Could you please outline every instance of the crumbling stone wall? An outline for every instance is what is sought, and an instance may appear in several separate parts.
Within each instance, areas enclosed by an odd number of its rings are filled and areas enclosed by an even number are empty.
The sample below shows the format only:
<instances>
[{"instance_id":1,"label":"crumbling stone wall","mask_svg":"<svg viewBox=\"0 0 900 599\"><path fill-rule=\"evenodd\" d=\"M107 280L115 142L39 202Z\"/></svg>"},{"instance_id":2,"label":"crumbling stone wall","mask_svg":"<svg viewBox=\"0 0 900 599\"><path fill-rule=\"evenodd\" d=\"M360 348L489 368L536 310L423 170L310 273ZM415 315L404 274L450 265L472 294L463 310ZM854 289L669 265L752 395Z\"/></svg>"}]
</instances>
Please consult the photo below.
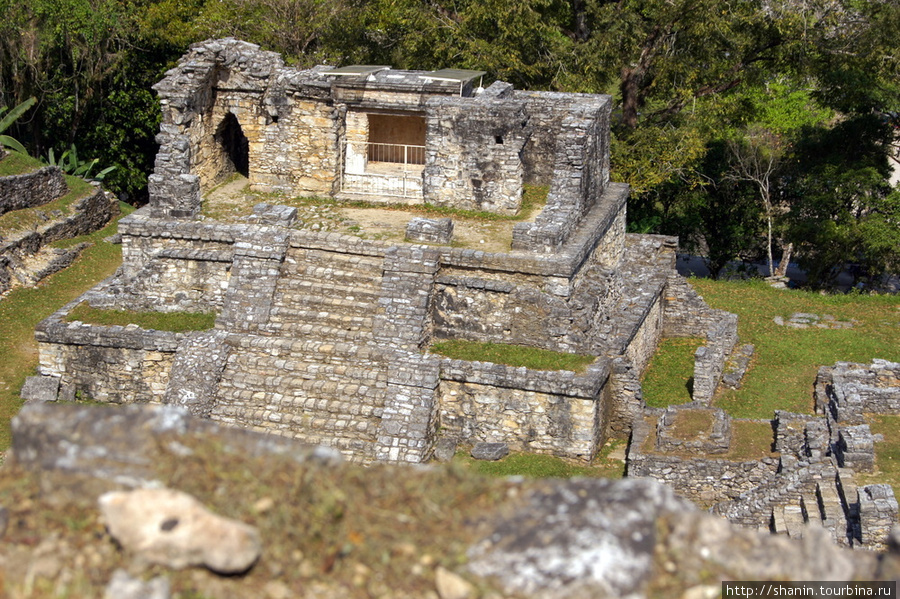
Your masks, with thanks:
<instances>
[{"instance_id":1,"label":"crumbling stone wall","mask_svg":"<svg viewBox=\"0 0 900 599\"><path fill-rule=\"evenodd\" d=\"M0 177L0 215L10 211L43 205L65 194L68 189L62 171L56 166L45 166L31 173Z\"/></svg>"},{"instance_id":2,"label":"crumbling stone wall","mask_svg":"<svg viewBox=\"0 0 900 599\"><path fill-rule=\"evenodd\" d=\"M655 418L663 416L662 410L646 411L649 416L636 418L627 457L627 476L651 478L669 485L678 493L702 505L710 505L736 498L752 490L773 477L778 467L778 459L765 457L761 460L735 461L707 456L705 451L692 449L689 444L682 445L680 454L658 452L650 444L654 436Z\"/></svg>"},{"instance_id":3,"label":"crumbling stone wall","mask_svg":"<svg viewBox=\"0 0 900 599\"><path fill-rule=\"evenodd\" d=\"M565 243L585 215L589 213L596 203L604 198L604 191L609 183L608 142L608 122L611 106L609 98L596 96L590 101L578 102L576 106L567 106L566 116L561 124L553 157L553 177L551 181L546 206L533 223L519 223L513 228L512 249L540 252L553 252ZM544 95L544 102L539 102L534 110L547 109L546 101L550 99ZM610 220L618 217L618 210L604 212ZM557 110L564 107L557 105Z\"/></svg>"},{"instance_id":4,"label":"crumbling stone wall","mask_svg":"<svg viewBox=\"0 0 900 599\"><path fill-rule=\"evenodd\" d=\"M54 250L56 256L48 265L37 271L29 266L28 260L40 252L47 252L47 246L55 241L84 235L100 229L108 222L117 206L114 199L100 188L74 204L70 214L45 223L33 230L16 233L0 240L0 293L5 292L17 282L21 284L34 284L45 276L66 267L77 257L84 245L63 250Z\"/></svg>"},{"instance_id":5,"label":"crumbling stone wall","mask_svg":"<svg viewBox=\"0 0 900 599\"><path fill-rule=\"evenodd\" d=\"M515 214L519 211L524 173L520 155L527 139L528 114L524 103L496 96L493 90L504 85L496 83L474 100L466 98L437 98L429 101L427 121L427 146L424 195L426 200L437 205L510 214Z\"/></svg>"}]
</instances>

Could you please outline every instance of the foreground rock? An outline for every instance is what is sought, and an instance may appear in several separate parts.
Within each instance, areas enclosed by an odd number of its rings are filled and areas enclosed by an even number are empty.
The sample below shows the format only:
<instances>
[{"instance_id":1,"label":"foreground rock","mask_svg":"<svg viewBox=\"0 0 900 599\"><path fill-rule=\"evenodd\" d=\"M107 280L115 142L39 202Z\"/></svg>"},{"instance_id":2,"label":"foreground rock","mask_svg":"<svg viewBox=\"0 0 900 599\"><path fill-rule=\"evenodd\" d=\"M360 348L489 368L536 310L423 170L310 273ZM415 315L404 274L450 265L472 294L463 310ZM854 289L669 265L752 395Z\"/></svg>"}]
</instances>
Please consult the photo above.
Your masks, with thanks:
<instances>
[{"instance_id":1,"label":"foreground rock","mask_svg":"<svg viewBox=\"0 0 900 599\"><path fill-rule=\"evenodd\" d=\"M426 597L485 599L489 597L578 598L709 597L723 580L890 580L900 569L895 553L855 552L835 546L823 532L812 529L800 540L738 528L693 506L664 486L643 479L518 482L474 477L459 469L374 466L370 468L310 458L323 453L285 439L268 438L205 423L178 410L143 407L114 408L28 404L13 422L15 456L5 468L25 468L11 484L0 469L0 505L9 502L10 528L0 545L0 578L17 591L29 582L16 576L17 571L44 572L51 584L64 585L66 576L95 576L78 588L96 585L94 594L73 591L75 596L101 596L117 568L135 569L135 556L168 566L174 597L193 592L204 596L241 597L269 588L261 597ZM41 512L65 512L67 505L95 492L79 481L99 479L122 488L167 484L173 488L205 476L212 482L194 496L217 512L244 520L258 529L209 514L194 498L166 488L102 494L103 523L125 551L117 551L99 523L91 533L90 514L69 516L80 526L49 530L22 527ZM15 487L28 474L42 488L22 499ZM47 558L34 544L56 555L53 569L30 567L29 562ZM253 565L245 575L222 577L202 568L173 570L197 564L218 572L239 572ZM158 566L136 575L145 580L161 573ZM62 520L56 516L38 521L45 527ZM262 536L267 551L256 562Z\"/></svg>"},{"instance_id":2,"label":"foreground rock","mask_svg":"<svg viewBox=\"0 0 900 599\"><path fill-rule=\"evenodd\" d=\"M218 516L210 512L198 501L189 495L169 489L139 489L134 491L106 493L98 500L104 521L111 534L125 549L150 562L177 569L192 566L204 566L218 573L227 574L239 573L248 570L261 555L261 543L257 529L238 521Z\"/></svg>"}]
</instances>

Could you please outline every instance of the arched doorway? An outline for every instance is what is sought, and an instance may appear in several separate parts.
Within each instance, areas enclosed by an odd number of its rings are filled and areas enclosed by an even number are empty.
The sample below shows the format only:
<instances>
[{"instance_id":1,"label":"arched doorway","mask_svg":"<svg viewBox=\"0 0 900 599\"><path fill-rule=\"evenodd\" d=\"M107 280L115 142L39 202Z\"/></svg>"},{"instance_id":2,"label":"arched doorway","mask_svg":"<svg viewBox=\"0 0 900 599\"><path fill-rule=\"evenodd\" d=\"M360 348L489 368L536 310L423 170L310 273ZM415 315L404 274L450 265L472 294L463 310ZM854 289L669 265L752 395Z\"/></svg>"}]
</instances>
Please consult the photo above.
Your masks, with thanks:
<instances>
[{"instance_id":1,"label":"arched doorway","mask_svg":"<svg viewBox=\"0 0 900 599\"><path fill-rule=\"evenodd\" d=\"M227 158L231 164L224 165L223 172L237 172L245 177L249 177L249 143L237 119L232 113L228 113L219 126L215 137L217 142L222 148Z\"/></svg>"}]
</instances>

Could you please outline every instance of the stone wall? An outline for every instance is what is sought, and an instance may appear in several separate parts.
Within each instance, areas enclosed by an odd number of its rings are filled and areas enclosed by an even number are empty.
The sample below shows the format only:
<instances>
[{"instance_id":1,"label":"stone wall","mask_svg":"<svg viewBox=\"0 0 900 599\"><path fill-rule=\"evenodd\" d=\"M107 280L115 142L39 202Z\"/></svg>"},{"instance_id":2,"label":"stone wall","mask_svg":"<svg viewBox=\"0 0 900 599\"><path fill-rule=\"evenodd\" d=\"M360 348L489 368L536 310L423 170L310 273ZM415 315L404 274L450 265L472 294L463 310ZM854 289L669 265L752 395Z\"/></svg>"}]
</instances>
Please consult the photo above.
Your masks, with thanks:
<instances>
[{"instance_id":1,"label":"stone wall","mask_svg":"<svg viewBox=\"0 0 900 599\"><path fill-rule=\"evenodd\" d=\"M828 389L829 407L835 418L839 423L854 424L861 423L861 415L865 413L884 414L900 414L900 364L877 359L868 365L839 362L829 371L831 382Z\"/></svg>"},{"instance_id":2,"label":"stone wall","mask_svg":"<svg viewBox=\"0 0 900 599\"><path fill-rule=\"evenodd\" d=\"M609 98L594 96L592 101L579 102L574 106L568 106L569 111L561 126L553 156L553 174L545 207L533 223L519 223L514 227L512 245L513 250L526 250L538 252L552 252L562 246L584 217L604 196L609 174L608 151L608 123L610 107ZM607 211L611 219L618 215L618 210Z\"/></svg>"},{"instance_id":3,"label":"stone wall","mask_svg":"<svg viewBox=\"0 0 900 599\"><path fill-rule=\"evenodd\" d=\"M693 392L693 400L708 403L712 398L721 380L725 367L725 362L737 343L737 316L724 311L711 309L685 279L676 275L671 275L666 288L663 337L703 337L707 343L696 350L695 357Z\"/></svg>"},{"instance_id":4,"label":"stone wall","mask_svg":"<svg viewBox=\"0 0 900 599\"><path fill-rule=\"evenodd\" d=\"M65 194L68 190L62 171L56 166L47 166L26 174L0 177L0 215L10 211L43 205Z\"/></svg>"},{"instance_id":5,"label":"stone wall","mask_svg":"<svg viewBox=\"0 0 900 599\"><path fill-rule=\"evenodd\" d=\"M428 102L424 199L435 205L516 215L520 205L524 171L520 157L527 138L526 125L528 121L525 104L505 98L497 99L494 89L504 85L497 83L475 99L463 98L436 98Z\"/></svg>"},{"instance_id":6,"label":"stone wall","mask_svg":"<svg viewBox=\"0 0 900 599\"><path fill-rule=\"evenodd\" d=\"M15 284L34 284L42 278L70 264L84 246L77 246L63 250L48 250L47 246L56 241L84 235L100 229L109 221L117 205L114 199L101 189L96 189L89 195L81 199L73 206L69 215L57 218L41 225L33 230L13 234L0 240L0 294L6 291ZM38 269L34 269L30 263L34 256L40 254L57 254Z\"/></svg>"},{"instance_id":7,"label":"stone wall","mask_svg":"<svg viewBox=\"0 0 900 599\"><path fill-rule=\"evenodd\" d=\"M695 353L695 358L692 396L693 400L707 403L711 401L723 375L726 360L734 348L737 342L737 315L722 311L715 311L719 318L706 333L706 345L699 347Z\"/></svg>"},{"instance_id":8,"label":"stone wall","mask_svg":"<svg viewBox=\"0 0 900 599\"><path fill-rule=\"evenodd\" d=\"M35 335L39 345L40 360L39 371L41 375L60 378L61 398L73 400L77 391L96 401L114 403L162 403L175 353L183 334L146 330L130 325L126 327L89 325L79 322L64 322L64 313L74 305L70 305L38 325Z\"/></svg>"},{"instance_id":9,"label":"stone wall","mask_svg":"<svg viewBox=\"0 0 900 599\"><path fill-rule=\"evenodd\" d=\"M585 460L591 460L604 439L603 403L605 386L609 377L609 368L603 360L594 363L586 373L538 371L495 364L444 359L441 363L441 381L438 391L440 399L440 435L454 437L463 443L490 442L505 442L514 450L544 453Z\"/></svg>"},{"instance_id":10,"label":"stone wall","mask_svg":"<svg viewBox=\"0 0 900 599\"><path fill-rule=\"evenodd\" d=\"M679 455L656 452L653 446L654 430L656 417L644 417L635 419L627 460L627 476L651 478L669 485L678 493L702 505L708 505L736 498L756 488L763 482L772 478L778 467L778 459L766 457L761 460L736 461L706 457L704 451L695 451L692 455L690 446L685 446ZM661 416L662 410L647 413Z\"/></svg>"}]
</instances>

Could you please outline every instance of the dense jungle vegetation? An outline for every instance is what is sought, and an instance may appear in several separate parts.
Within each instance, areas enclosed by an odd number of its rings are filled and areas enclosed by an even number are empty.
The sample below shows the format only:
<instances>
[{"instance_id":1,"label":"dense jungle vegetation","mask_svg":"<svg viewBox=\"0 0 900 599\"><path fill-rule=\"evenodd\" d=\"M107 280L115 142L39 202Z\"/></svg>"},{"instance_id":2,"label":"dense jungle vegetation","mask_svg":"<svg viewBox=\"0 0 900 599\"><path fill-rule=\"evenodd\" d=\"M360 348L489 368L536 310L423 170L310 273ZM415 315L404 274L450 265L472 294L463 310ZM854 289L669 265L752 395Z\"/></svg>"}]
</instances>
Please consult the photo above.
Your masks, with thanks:
<instances>
[{"instance_id":1,"label":"dense jungle vegetation","mask_svg":"<svg viewBox=\"0 0 900 599\"><path fill-rule=\"evenodd\" d=\"M160 112L151 87L192 43L211 37L235 36L281 53L291 65L390 64L397 68L430 69L449 67L480 69L519 88L612 94L615 101L612 156L615 179L633 185L629 214L632 230L680 235L682 246L705 255L714 274L733 259L767 259L771 265L789 247L816 286L828 286L839 267L849 262L859 281L900 270L900 191L889 183L891 160L896 160L900 104L900 1L891 0L331 0L0 0L0 106L14 107L34 96L38 102L5 131L41 158L76 147L79 155L115 168L104 182L133 205L142 202L153 159Z\"/></svg>"}]
</instances>

